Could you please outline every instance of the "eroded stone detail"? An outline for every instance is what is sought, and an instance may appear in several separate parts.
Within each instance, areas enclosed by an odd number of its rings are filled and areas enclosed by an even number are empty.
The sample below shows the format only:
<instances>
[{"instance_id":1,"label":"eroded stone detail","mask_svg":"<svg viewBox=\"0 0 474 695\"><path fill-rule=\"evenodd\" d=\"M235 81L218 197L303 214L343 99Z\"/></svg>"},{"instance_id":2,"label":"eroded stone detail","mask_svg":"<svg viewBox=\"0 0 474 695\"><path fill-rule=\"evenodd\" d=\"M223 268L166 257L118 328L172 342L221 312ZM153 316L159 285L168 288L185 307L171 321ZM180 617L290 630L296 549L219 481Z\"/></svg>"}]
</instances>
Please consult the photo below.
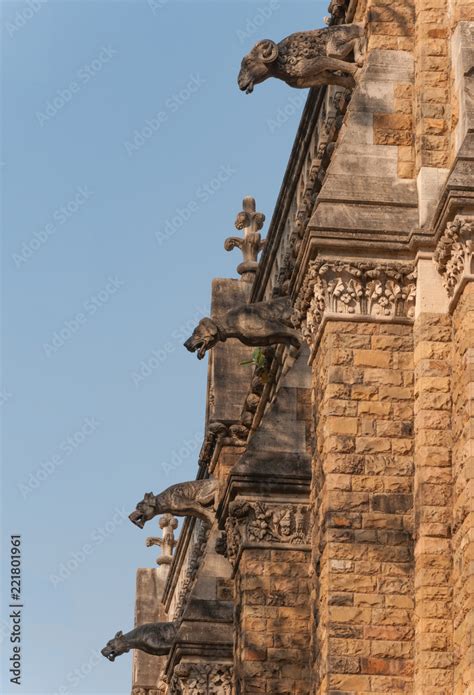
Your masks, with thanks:
<instances>
[{"instance_id":1,"label":"eroded stone detail","mask_svg":"<svg viewBox=\"0 0 474 695\"><path fill-rule=\"evenodd\" d=\"M117 656L128 652L132 649L137 649L152 655L157 656L167 655L169 652L177 634L177 624L174 622L165 622L161 623L152 623L141 625L124 634L120 631L116 633L115 637L107 642L106 646L101 650L101 654L110 661L113 662Z\"/></svg>"},{"instance_id":2,"label":"eroded stone detail","mask_svg":"<svg viewBox=\"0 0 474 695\"><path fill-rule=\"evenodd\" d=\"M212 524L214 520L214 512L216 507L218 490L218 481L208 479L185 482L171 486L157 496L152 493L145 493L144 498L137 504L136 508L129 516L130 520L141 529L146 523L159 514L168 513L178 516L193 516Z\"/></svg>"},{"instance_id":3,"label":"eroded stone detail","mask_svg":"<svg viewBox=\"0 0 474 695\"><path fill-rule=\"evenodd\" d=\"M291 322L292 310L288 298L279 298L268 302L259 302L241 305L228 311L217 319L208 317L201 320L191 336L184 344L187 350L191 352L197 352L198 359L202 359L208 350L213 348L218 342L224 342L230 338L235 338L244 344L253 347L263 347L278 344L284 344L298 349L300 345L300 337L297 331L292 328Z\"/></svg>"},{"instance_id":4,"label":"eroded stone detail","mask_svg":"<svg viewBox=\"0 0 474 695\"><path fill-rule=\"evenodd\" d=\"M474 217L457 215L452 221L447 224L446 229L439 240L434 256L434 260L442 279L443 284L451 298L463 276L473 272Z\"/></svg>"},{"instance_id":5,"label":"eroded stone detail","mask_svg":"<svg viewBox=\"0 0 474 695\"><path fill-rule=\"evenodd\" d=\"M305 340L312 345L317 336L321 322L325 314L338 314L342 316L365 316L386 319L393 319L397 317L414 318L416 291L416 276L413 264L389 263L349 262L325 259L317 259L310 263L308 272L296 301L293 320L295 326L299 327Z\"/></svg>"},{"instance_id":6,"label":"eroded stone detail","mask_svg":"<svg viewBox=\"0 0 474 695\"><path fill-rule=\"evenodd\" d=\"M232 689L232 666L228 664L183 663L182 663L175 668L170 684L169 695L231 695Z\"/></svg>"},{"instance_id":7,"label":"eroded stone detail","mask_svg":"<svg viewBox=\"0 0 474 695\"><path fill-rule=\"evenodd\" d=\"M307 88L330 84L352 89L355 85L355 75L362 64L365 50L365 34L363 25L355 23L346 25L338 25L323 29L291 34L278 43L267 39L259 41L249 53L243 58L238 78L239 89L251 94L255 85L271 77L277 78L296 88ZM348 62L353 54L355 63Z\"/></svg>"},{"instance_id":8,"label":"eroded stone detail","mask_svg":"<svg viewBox=\"0 0 474 695\"><path fill-rule=\"evenodd\" d=\"M244 237L229 237L225 240L224 247L228 251L238 248L242 251L243 257L243 262L237 267L237 271L241 276L242 281L252 282L258 267L258 255L263 249L266 242L261 237L260 230L262 229L265 219L265 214L256 211L256 203L253 197L248 196L243 199L243 210L238 213L235 223L236 230L244 230Z\"/></svg>"},{"instance_id":9,"label":"eroded stone detail","mask_svg":"<svg viewBox=\"0 0 474 695\"><path fill-rule=\"evenodd\" d=\"M209 534L209 526L202 524L197 533L196 539L190 554L189 560L185 570L183 572L184 577L180 583L178 596L174 613L175 620L181 617L186 606L200 566L206 551Z\"/></svg>"},{"instance_id":10,"label":"eroded stone detail","mask_svg":"<svg viewBox=\"0 0 474 695\"><path fill-rule=\"evenodd\" d=\"M226 552L228 559L234 564L238 556L240 548L244 543L259 544L276 543L280 544L301 545L310 544L310 515L308 505L300 504L270 503L258 501L237 500L230 505L226 526L227 541Z\"/></svg>"},{"instance_id":11,"label":"eroded stone detail","mask_svg":"<svg viewBox=\"0 0 474 695\"><path fill-rule=\"evenodd\" d=\"M156 563L159 565L171 565L173 558L173 551L177 542L174 537L174 532L178 525L177 519L171 514L164 514L159 520L159 525L163 532L162 538L158 537L148 537L146 540L146 547L159 546L161 549L161 555L157 558Z\"/></svg>"}]
</instances>

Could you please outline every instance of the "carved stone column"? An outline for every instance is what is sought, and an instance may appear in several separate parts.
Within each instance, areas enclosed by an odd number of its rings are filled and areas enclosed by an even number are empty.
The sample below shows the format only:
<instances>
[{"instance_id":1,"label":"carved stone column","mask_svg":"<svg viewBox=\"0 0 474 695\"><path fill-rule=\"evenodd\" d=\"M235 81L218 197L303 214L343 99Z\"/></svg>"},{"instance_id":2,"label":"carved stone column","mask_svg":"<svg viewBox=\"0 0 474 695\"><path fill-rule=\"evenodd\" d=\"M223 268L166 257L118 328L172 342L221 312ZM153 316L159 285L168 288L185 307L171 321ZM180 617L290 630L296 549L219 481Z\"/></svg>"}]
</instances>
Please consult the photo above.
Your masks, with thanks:
<instances>
[{"instance_id":1,"label":"carved stone column","mask_svg":"<svg viewBox=\"0 0 474 695\"><path fill-rule=\"evenodd\" d=\"M316 258L310 265L295 304L295 324L300 325L312 351L313 385L313 407L316 442L312 468L313 560L314 573L312 622L314 693L321 695L334 692L413 692L413 488L413 350L412 327L415 307L416 277L412 263L381 260L345 261L334 257Z\"/></svg>"}]
</instances>

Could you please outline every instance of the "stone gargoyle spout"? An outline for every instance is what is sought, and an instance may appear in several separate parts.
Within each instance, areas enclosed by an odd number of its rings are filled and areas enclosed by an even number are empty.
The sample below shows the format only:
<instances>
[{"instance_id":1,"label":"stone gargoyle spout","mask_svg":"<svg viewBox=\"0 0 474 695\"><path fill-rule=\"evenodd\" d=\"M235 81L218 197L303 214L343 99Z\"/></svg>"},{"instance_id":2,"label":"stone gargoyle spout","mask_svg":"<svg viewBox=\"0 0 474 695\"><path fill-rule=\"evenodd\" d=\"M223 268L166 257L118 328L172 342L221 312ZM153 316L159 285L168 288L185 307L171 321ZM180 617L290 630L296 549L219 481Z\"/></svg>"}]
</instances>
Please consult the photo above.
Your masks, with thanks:
<instances>
[{"instance_id":1,"label":"stone gargoyle spout","mask_svg":"<svg viewBox=\"0 0 474 695\"><path fill-rule=\"evenodd\" d=\"M214 520L214 515L217 504L218 481L207 479L186 482L173 485L158 495L151 493L145 493L144 498L137 505L135 510L129 515L129 519L139 528L143 528L146 522L158 515L169 513L175 516L193 516L212 524Z\"/></svg>"},{"instance_id":2,"label":"stone gargoyle spout","mask_svg":"<svg viewBox=\"0 0 474 695\"><path fill-rule=\"evenodd\" d=\"M201 320L191 336L184 344L187 350L191 352L197 352L198 359L202 359L208 350L212 348L220 341L224 342L229 338L235 338L247 346L262 347L278 344L285 344L298 349L301 343L301 338L299 334L292 326L291 321L292 309L289 298L283 297L271 301L243 304L225 313L217 319L208 317Z\"/></svg>"},{"instance_id":3,"label":"stone gargoyle spout","mask_svg":"<svg viewBox=\"0 0 474 695\"><path fill-rule=\"evenodd\" d=\"M355 75L362 64L366 41L363 24L355 24L337 25L327 28L291 34L278 43L267 39L259 41L243 59L238 78L239 89L251 94L255 85L271 77L282 80L293 88L310 88L328 84L337 85L351 90L355 85Z\"/></svg>"},{"instance_id":4,"label":"stone gargoyle spout","mask_svg":"<svg viewBox=\"0 0 474 695\"><path fill-rule=\"evenodd\" d=\"M101 654L110 661L113 662L117 656L128 652L132 649L138 649L151 655L160 656L167 655L170 651L177 634L178 625L174 622L152 623L141 625L124 634L120 631L116 633L115 637L107 642L106 646L101 650Z\"/></svg>"}]
</instances>

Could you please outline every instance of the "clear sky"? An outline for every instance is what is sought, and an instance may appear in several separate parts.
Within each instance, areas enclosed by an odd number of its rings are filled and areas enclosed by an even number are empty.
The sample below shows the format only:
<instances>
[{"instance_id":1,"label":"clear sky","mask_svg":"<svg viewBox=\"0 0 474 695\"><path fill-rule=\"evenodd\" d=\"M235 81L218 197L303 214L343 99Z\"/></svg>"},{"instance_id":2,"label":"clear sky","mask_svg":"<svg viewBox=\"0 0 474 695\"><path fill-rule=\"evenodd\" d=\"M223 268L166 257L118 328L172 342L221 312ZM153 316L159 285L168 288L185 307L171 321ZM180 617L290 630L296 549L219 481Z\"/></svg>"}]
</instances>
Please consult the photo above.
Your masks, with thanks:
<instances>
[{"instance_id":1,"label":"clear sky","mask_svg":"<svg viewBox=\"0 0 474 695\"><path fill-rule=\"evenodd\" d=\"M2 378L0 401L3 427L2 472L2 693L130 693L131 655L109 662L98 653L117 630L129 631L133 625L136 568L154 566L157 548L145 548L144 538L158 528L150 524L142 533L125 518L146 491L158 492L172 483L194 478L204 422L206 364L184 350L182 343L208 309L211 278L234 276L240 253L223 251L244 195L255 195L258 209L270 220L306 95L275 80L257 86L251 96L240 93L235 82L241 58L260 38L280 39L293 31L320 27L329 1L183 2L176 0L32 1L2 3L2 156ZM8 661L11 647L5 625L9 596L9 535L21 533L23 569L22 686L9 684Z\"/></svg>"}]
</instances>

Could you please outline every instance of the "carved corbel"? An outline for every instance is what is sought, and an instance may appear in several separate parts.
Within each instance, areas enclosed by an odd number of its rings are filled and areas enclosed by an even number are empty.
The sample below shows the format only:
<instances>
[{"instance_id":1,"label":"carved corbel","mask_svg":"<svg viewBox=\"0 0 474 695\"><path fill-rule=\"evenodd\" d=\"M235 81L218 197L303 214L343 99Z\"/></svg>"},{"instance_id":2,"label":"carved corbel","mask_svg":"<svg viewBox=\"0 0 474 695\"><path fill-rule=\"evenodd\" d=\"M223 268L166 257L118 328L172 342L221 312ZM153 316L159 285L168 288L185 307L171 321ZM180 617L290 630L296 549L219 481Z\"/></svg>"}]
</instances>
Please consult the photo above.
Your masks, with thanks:
<instances>
[{"instance_id":1,"label":"carved corbel","mask_svg":"<svg viewBox=\"0 0 474 695\"><path fill-rule=\"evenodd\" d=\"M473 257L474 247L474 216L457 215L454 220L448 223L444 232L439 239L434 255L434 261L441 276L443 284L450 299L454 296L463 279L474 279L474 261Z\"/></svg>"}]
</instances>

